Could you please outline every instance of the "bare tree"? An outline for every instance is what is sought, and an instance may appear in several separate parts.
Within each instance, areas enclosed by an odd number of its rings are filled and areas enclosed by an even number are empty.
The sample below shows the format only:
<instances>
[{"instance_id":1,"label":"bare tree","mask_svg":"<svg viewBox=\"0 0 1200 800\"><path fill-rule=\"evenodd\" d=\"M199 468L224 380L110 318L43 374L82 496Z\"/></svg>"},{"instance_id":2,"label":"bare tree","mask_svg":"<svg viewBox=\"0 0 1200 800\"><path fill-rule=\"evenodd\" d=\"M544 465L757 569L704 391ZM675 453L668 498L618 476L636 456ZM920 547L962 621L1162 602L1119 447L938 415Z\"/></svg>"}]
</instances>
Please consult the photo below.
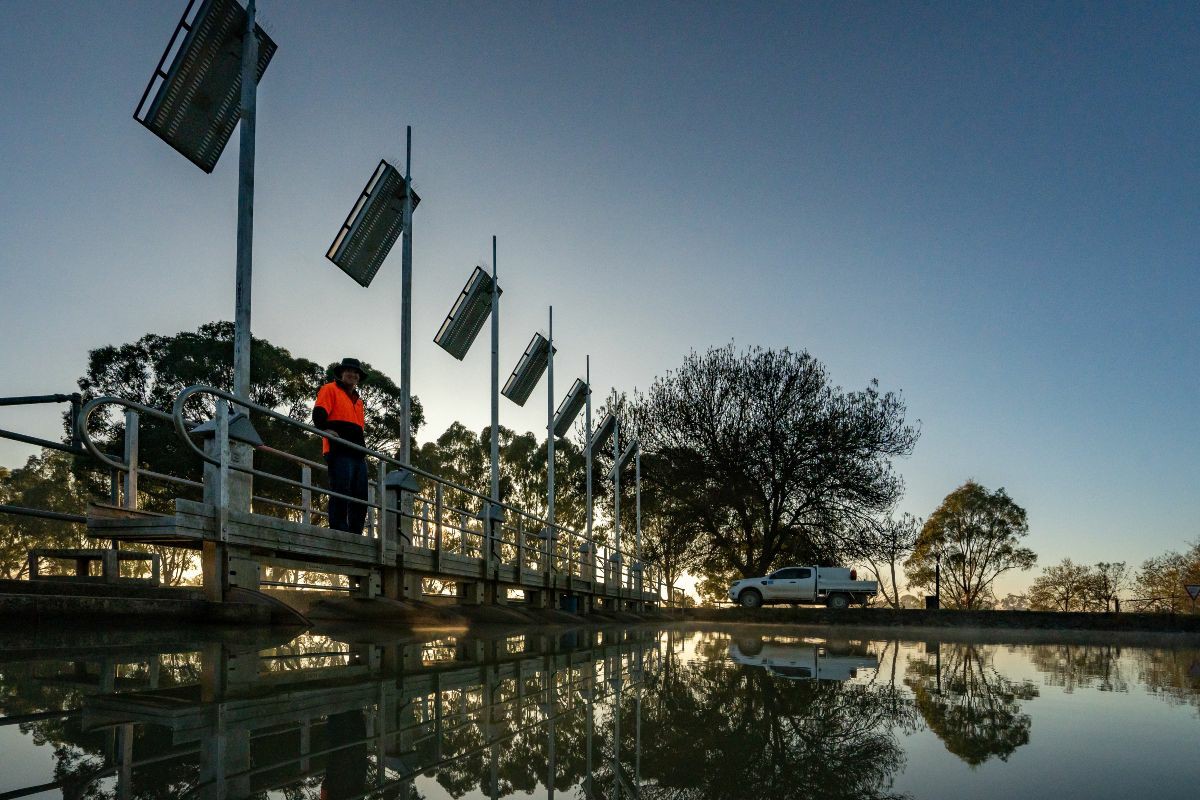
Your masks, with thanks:
<instances>
[{"instance_id":1,"label":"bare tree","mask_svg":"<svg viewBox=\"0 0 1200 800\"><path fill-rule=\"evenodd\" d=\"M901 608L900 585L897 576L897 566L908 558L915 548L922 521L909 514L904 514L898 520L890 516L871 520L864 528L857 540L856 557L865 563L879 585L881 593L890 607Z\"/></svg>"},{"instance_id":2,"label":"bare tree","mask_svg":"<svg viewBox=\"0 0 1200 800\"><path fill-rule=\"evenodd\" d=\"M1088 585L1088 598L1092 607L1096 610L1110 611L1122 592L1130 587L1132 579L1132 574L1126 562L1099 562L1092 568L1091 578Z\"/></svg>"}]
</instances>

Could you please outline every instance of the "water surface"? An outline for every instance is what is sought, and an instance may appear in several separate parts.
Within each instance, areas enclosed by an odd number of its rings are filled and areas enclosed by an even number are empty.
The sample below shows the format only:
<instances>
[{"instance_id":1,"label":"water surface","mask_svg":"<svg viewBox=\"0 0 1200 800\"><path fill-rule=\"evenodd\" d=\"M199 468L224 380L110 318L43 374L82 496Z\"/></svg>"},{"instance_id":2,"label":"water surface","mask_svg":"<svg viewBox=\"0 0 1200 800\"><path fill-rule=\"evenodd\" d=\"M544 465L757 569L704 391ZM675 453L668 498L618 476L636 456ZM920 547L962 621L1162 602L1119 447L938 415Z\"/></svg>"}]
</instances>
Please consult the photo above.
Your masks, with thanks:
<instances>
[{"instance_id":1,"label":"water surface","mask_svg":"<svg viewBox=\"0 0 1200 800\"><path fill-rule=\"evenodd\" d=\"M537 797L592 798L874 798L1195 797L1200 781L1200 646L1188 639L991 641L942 631L937 639L871 637L851 629L732 628L720 630L614 628L574 630L537 628L483 636L454 631L404 635L346 630L302 635L211 631L140 632L100 637L46 630L0 652L0 798L438 798Z\"/></svg>"}]
</instances>

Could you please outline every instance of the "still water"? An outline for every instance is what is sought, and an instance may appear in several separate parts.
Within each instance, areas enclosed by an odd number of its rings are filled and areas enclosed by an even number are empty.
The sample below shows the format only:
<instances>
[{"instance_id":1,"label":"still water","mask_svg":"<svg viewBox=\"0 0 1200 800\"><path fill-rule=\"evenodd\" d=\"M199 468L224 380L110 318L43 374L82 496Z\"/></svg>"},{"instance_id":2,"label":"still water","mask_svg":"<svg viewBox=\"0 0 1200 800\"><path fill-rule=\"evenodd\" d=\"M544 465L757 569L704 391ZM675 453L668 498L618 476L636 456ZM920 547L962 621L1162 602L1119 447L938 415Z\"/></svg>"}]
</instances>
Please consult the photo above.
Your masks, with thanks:
<instances>
[{"instance_id":1,"label":"still water","mask_svg":"<svg viewBox=\"0 0 1200 800\"><path fill-rule=\"evenodd\" d=\"M872 637L851 629L614 629L529 630L482 636L453 630L402 635L348 630L301 634L194 631L129 633L40 632L0 648L0 798L485 798L489 797L638 798L1196 798L1200 792L1200 648L1195 639L1024 641L1014 632L995 640L943 632L940 639Z\"/></svg>"}]
</instances>

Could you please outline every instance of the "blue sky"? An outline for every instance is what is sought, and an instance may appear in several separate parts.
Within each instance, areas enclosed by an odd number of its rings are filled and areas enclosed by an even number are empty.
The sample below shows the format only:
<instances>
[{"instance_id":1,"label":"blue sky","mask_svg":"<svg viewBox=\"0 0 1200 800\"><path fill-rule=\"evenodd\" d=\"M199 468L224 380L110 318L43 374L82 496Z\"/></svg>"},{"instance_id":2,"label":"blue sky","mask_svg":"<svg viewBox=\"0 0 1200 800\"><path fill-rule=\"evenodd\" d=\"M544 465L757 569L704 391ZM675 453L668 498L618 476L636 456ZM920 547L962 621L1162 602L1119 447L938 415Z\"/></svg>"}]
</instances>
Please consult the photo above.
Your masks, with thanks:
<instances>
[{"instance_id":1,"label":"blue sky","mask_svg":"<svg viewBox=\"0 0 1200 800\"><path fill-rule=\"evenodd\" d=\"M903 394L924 432L914 456L897 464L909 486L903 509L923 516L967 477L1005 488L1030 512L1031 544L1048 564L1061 558L1140 560L1200 536L1198 391L1200 268L1200 6L1179 4L329 3L260 0L260 16L280 47L260 87L253 331L314 360L354 355L399 374L399 252L364 291L322 258L327 246L379 157L402 161L404 125L414 126L414 177L422 198L414 235L414 382L436 434L455 418L481 428L488 417L486 347L456 363L430 340L474 263L489 259L491 234L500 236L503 371L509 369L554 304L560 394L591 353L596 389L644 387L693 349L733 342L810 349L846 388L875 378ZM0 120L0 298L0 395L71 391L89 349L155 332L172 333L232 315L237 138L207 176L135 123L130 114L184 4L171 2L97 4L0 2L0 62L7 110ZM502 423L527 430L544 426L542 389L521 410L504 401ZM54 434L55 422L47 412L5 411L2 427ZM3 443L0 463L17 464L29 450Z\"/></svg>"}]
</instances>

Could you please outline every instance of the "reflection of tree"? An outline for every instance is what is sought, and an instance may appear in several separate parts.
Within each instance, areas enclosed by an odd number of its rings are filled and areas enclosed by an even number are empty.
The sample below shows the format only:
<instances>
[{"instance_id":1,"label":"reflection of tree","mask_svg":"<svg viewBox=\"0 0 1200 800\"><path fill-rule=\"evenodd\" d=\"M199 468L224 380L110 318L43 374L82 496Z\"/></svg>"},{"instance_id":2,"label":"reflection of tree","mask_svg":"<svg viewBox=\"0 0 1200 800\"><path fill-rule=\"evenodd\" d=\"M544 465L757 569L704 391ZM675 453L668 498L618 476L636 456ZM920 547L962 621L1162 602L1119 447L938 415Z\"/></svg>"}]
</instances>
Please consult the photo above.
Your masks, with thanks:
<instances>
[{"instance_id":1,"label":"reflection of tree","mask_svg":"<svg viewBox=\"0 0 1200 800\"><path fill-rule=\"evenodd\" d=\"M1045 675L1045 683L1050 686L1062 687L1067 694L1078 688L1096 688L1102 691L1128 692L1128 682L1121 668L1121 648L1109 645L1077 644L1049 644L1031 646L1028 650L1031 663Z\"/></svg>"},{"instance_id":2,"label":"reflection of tree","mask_svg":"<svg viewBox=\"0 0 1200 800\"><path fill-rule=\"evenodd\" d=\"M51 780L62 783L64 797L89 798L116 797L111 779L101 779L103 775L112 775L111 758L116 742L113 730L83 731L79 715L72 715L20 724L19 729L37 745L52 747L54 766ZM77 662L47 662L6 663L0 671L0 705L5 715L28 714L52 709L70 711L80 708L86 695L98 692L104 664ZM176 750L169 737L153 726L138 726L133 729L134 748L139 758L152 762L134 772L136 797L151 800L180 797L195 782L197 771L194 761L171 758L156 760ZM197 653L165 654L158 657L157 684L163 688L194 681L200 668ZM149 680L149 664L122 664L116 671L117 680L144 686Z\"/></svg>"},{"instance_id":3,"label":"reflection of tree","mask_svg":"<svg viewBox=\"0 0 1200 800\"><path fill-rule=\"evenodd\" d=\"M903 766L904 758L893 734L907 702L877 686L825 681L788 681L754 666L742 666L718 657L682 664L672 655L662 669L649 676L651 683L642 707L642 760L643 796L668 798L812 797L887 797L895 772ZM633 752L632 725L622 731L622 752ZM625 698L624 719L633 720L633 698Z\"/></svg>"},{"instance_id":4,"label":"reflection of tree","mask_svg":"<svg viewBox=\"0 0 1200 800\"><path fill-rule=\"evenodd\" d=\"M1200 710L1200 649L1138 649L1138 678L1148 690L1173 704L1188 704Z\"/></svg>"},{"instance_id":5,"label":"reflection of tree","mask_svg":"<svg viewBox=\"0 0 1200 800\"><path fill-rule=\"evenodd\" d=\"M992 648L975 644L940 643L940 656L930 652L923 660L910 661L905 682L913 691L916 705L928 726L943 742L948 750L973 767L995 757L1005 760L1019 747L1028 743L1031 725L1030 715L1021 713L1021 701L1037 697L1039 693L1033 683L1008 680L993 665Z\"/></svg>"}]
</instances>

